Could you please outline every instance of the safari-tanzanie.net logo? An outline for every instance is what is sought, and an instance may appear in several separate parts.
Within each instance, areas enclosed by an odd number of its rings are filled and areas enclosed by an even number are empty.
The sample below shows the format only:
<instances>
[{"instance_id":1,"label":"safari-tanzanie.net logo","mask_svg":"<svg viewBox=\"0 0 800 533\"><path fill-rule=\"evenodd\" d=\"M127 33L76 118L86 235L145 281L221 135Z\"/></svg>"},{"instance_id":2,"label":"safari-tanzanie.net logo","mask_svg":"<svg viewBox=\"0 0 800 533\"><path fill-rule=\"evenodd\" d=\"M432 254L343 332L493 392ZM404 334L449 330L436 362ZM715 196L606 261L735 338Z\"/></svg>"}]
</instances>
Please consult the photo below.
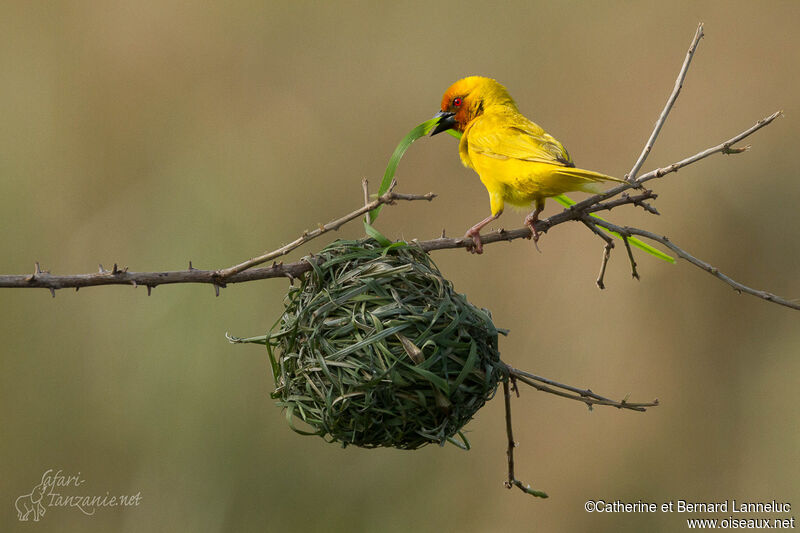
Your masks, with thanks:
<instances>
[{"instance_id":1,"label":"safari-tanzanie.net logo","mask_svg":"<svg viewBox=\"0 0 800 533\"><path fill-rule=\"evenodd\" d=\"M106 490L104 494L93 493L86 488L85 484L86 480L81 477L81 473L70 475L66 474L61 470L48 469L42 476L40 482L28 493L20 496L14 501L19 521L38 521L53 508L75 509L89 516L94 515L98 508L136 507L140 504L142 499L140 491L134 494L113 494Z\"/></svg>"}]
</instances>

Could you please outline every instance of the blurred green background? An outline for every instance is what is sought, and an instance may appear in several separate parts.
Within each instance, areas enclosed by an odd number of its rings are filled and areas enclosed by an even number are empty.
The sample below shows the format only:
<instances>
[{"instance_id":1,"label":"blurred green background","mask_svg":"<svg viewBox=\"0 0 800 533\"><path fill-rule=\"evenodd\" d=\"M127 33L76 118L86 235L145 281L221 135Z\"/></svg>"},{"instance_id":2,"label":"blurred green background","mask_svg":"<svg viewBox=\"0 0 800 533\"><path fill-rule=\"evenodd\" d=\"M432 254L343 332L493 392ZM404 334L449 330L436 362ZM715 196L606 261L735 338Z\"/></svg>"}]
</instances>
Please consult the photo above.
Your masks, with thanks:
<instances>
[{"instance_id":1,"label":"blurred green background","mask_svg":"<svg viewBox=\"0 0 800 533\"><path fill-rule=\"evenodd\" d=\"M655 183L661 218L628 208L612 212L611 220L659 232L748 285L799 298L800 228L796 140L800 135L798 2L529 2L366 3L256 2L4 2L0 8L0 273L29 273L36 260L56 274L87 272L116 263L137 271L224 267L291 240L304 230L354 209L361 201L360 178L367 177L376 188L390 153L407 130L436 113L443 91L460 76L483 73L505 83L523 111L563 142L580 166L619 176L629 171L662 108L698 22L706 22L706 33L677 104L643 171L665 165L726 139L779 108L787 115L750 139L750 153L714 157ZM800 408L795 400L800 364L799 313L736 292L685 262L669 265L639 253L641 282L632 281L621 247L612 256L604 292L594 286L603 244L579 224L566 224L543 236L538 254L528 240L490 246L481 258L456 250L435 252L439 267L473 303L492 309L497 325L512 330L500 343L504 360L529 371L617 398L661 399L662 405L643 414L585 406L527 389L513 402L518 476L552 495L544 502L502 488L506 466L502 399L492 400L468 427L473 450L431 447L416 451L344 449L292 433L268 396L272 386L265 353L256 346L230 346L223 335L262 335L281 312L286 280L269 280L228 287L217 299L211 286L176 285L155 288L99 287L79 291L0 290L0 473L0 527L5 531L509 531L682 531L684 514L588 514L582 509L586 499L666 501L772 500L800 503ZM415 143L399 167L399 192L439 192L434 203L404 204L384 210L377 227L395 239L458 235L488 214L488 196L474 173L461 166L453 138L440 136ZM132 509L99 509L94 516L52 507L39 524L17 522L13 501L33 487L49 467L82 475L84 494L142 493L142 504ZM495 227L519 227L524 214L508 211ZM353 222L337 235L359 238L361 225ZM324 246L318 239L289 259Z\"/></svg>"}]
</instances>

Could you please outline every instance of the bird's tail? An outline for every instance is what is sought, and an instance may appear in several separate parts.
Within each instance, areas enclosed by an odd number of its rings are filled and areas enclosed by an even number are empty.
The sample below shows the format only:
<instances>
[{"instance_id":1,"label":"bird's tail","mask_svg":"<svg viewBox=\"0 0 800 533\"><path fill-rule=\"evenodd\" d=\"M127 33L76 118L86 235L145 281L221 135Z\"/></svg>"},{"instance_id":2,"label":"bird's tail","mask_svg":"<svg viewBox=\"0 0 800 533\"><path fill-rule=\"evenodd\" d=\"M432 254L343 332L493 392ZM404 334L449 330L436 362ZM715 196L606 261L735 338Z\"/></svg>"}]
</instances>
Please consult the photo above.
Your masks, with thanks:
<instances>
[{"instance_id":1,"label":"bird's tail","mask_svg":"<svg viewBox=\"0 0 800 533\"><path fill-rule=\"evenodd\" d=\"M604 182L615 182L624 183L624 180L616 178L596 172L579 168L561 167L556 172L561 180L574 184L574 190L597 194L601 192L600 185Z\"/></svg>"}]
</instances>

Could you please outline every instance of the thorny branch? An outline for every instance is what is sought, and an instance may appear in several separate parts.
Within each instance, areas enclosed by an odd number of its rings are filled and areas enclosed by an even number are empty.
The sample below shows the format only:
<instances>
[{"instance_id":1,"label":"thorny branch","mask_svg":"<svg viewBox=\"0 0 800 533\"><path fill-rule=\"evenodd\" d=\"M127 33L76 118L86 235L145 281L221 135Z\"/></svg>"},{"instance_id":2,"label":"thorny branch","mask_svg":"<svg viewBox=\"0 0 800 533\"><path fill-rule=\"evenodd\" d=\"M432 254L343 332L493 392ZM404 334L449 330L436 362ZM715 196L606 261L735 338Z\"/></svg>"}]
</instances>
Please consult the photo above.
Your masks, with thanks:
<instances>
[{"instance_id":1,"label":"thorny branch","mask_svg":"<svg viewBox=\"0 0 800 533\"><path fill-rule=\"evenodd\" d=\"M293 263L276 263L271 266L240 269L246 262L223 270L202 270L191 267L186 270L159 272L133 272L115 267L110 271L101 268L95 273L57 276L37 267L34 273L26 275L0 275L0 288L48 288L53 295L57 289L107 285L147 286L149 290L157 285L180 283L204 283L213 285L217 291L228 284L280 277L293 279L312 269L309 261L317 260L312 256ZM587 215L630 204L640 206L651 212L658 212L644 201L657 197L650 190L636 195L624 195L627 190L668 174L717 153L734 154L743 152L746 148L737 148L733 146L774 121L782 113L779 111L760 120L754 125L728 140L667 166L645 173L633 182L622 184L602 193L588 198L548 218L537 222L536 229L543 233L554 227L569 221L584 220ZM397 200L431 200L436 196L431 193L424 195L407 195L390 191L383 196L338 219L305 234L290 244L251 260L255 264L276 258L325 232L336 229L346 222L359 217L377 205L393 203ZM627 228L619 233L625 235L624 231L656 241L668 247L680 257L710 273L740 292L755 295L778 304L800 310L799 304L769 293L748 287L723 274L719 270L696 258L664 237L657 236L636 228ZM449 238L443 236L425 241L413 241L426 251L468 247L472 245L472 238ZM510 230L501 229L481 236L483 243L488 244L530 237L531 233L527 227ZM617 231L616 226L591 218L592 223Z\"/></svg>"},{"instance_id":2,"label":"thorny branch","mask_svg":"<svg viewBox=\"0 0 800 533\"><path fill-rule=\"evenodd\" d=\"M640 156L627 176L628 181L599 194L590 197L548 218L537 222L536 230L543 233L556 226L569 221L580 221L605 241L601 268L596 285L604 289L603 279L614 243L597 226L610 229L621 234L631 263L632 277L639 279L632 251L626 237L636 235L664 245L686 261L708 272L732 287L738 292L753 295L784 306L800 310L800 304L761 290L754 289L732 279L715 268L672 243L667 237L655 235L642 229L618 226L588 215L626 205L638 206L653 214L659 213L649 202L658 196L646 189L634 195L628 195L628 189L641 189L644 183L664 176L717 153L736 155L750 148L733 146L774 121L782 112L773 113L730 139L667 166L636 176L648 155L681 89L693 56L703 35L703 27L701 23L690 46L672 92ZM311 231L307 231L291 243L228 268L213 270L194 269L190 261L188 270L160 272L130 272L127 267L121 269L116 265L109 271L100 266L99 272L73 275L55 275L41 269L37 262L33 274L23 275L0 275L0 288L48 288L54 297L57 289L107 285L146 285L149 295L152 288L159 285L178 283L210 283L219 295L219 288L231 284L278 277L293 279L311 270L311 262L319 260L312 255L294 263L277 263L273 261L316 237L340 227L347 222L362 216L379 205L393 204L398 200L431 200L436 196L432 193L422 195L400 194L393 191L395 184L383 195L370 202L366 196L366 185L364 182L365 204L358 209ZM412 241L426 251L472 247L472 238L446 238L443 232L441 237L425 241ZM501 229L481 236L484 244L530 237L531 231L526 227L508 231ZM272 266L264 267L257 266L273 260Z\"/></svg>"}]
</instances>

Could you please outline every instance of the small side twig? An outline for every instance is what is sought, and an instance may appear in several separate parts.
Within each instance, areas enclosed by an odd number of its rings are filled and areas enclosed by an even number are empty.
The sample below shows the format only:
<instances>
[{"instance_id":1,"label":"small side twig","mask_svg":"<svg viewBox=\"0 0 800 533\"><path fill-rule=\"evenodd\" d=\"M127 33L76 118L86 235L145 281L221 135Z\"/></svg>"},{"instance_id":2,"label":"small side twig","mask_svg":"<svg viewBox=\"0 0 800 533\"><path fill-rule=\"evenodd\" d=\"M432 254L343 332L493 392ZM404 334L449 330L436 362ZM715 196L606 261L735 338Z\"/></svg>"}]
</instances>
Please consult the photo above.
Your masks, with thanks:
<instances>
[{"instance_id":1,"label":"small side twig","mask_svg":"<svg viewBox=\"0 0 800 533\"><path fill-rule=\"evenodd\" d=\"M628 237L623 234L622 239L625 245L631 268L631 274L633 279L639 280L640 278L637 269L637 264L634 258L633 254Z\"/></svg>"},{"instance_id":2,"label":"small side twig","mask_svg":"<svg viewBox=\"0 0 800 533\"><path fill-rule=\"evenodd\" d=\"M586 404L590 409L595 405L608 406L636 411L643 412L649 407L654 407L659 405L658 399L648 402L629 402L626 398L620 401L612 400L597 394L589 389L582 389L561 383L517 369L509 365L506 365L510 376L540 391L575 400Z\"/></svg>"},{"instance_id":3,"label":"small side twig","mask_svg":"<svg viewBox=\"0 0 800 533\"><path fill-rule=\"evenodd\" d=\"M293 250L315 238L332 230L337 230L346 223L365 214L379 206L386 204L391 204L398 200L412 201L421 200L431 201L437 195L433 193L422 195L396 193L392 191L397 183L393 180L386 193L352 212L346 215L322 225L311 231L306 231L298 238L285 246L250 259L234 266L216 271L216 277L224 282L229 277L242 272L253 267L270 261L287 254ZM362 181L362 187L366 185Z\"/></svg>"},{"instance_id":4,"label":"small side twig","mask_svg":"<svg viewBox=\"0 0 800 533\"><path fill-rule=\"evenodd\" d=\"M600 271L596 280L596 284L598 288L602 290L605 289L604 278L608 262L609 262L611 250L614 247L613 242L607 242L604 247Z\"/></svg>"},{"instance_id":5,"label":"small side twig","mask_svg":"<svg viewBox=\"0 0 800 533\"><path fill-rule=\"evenodd\" d=\"M639 194L631 196L627 193L622 193L619 198L595 204L589 208L582 211L588 213L593 213L599 211L609 211L616 207L631 204L642 208L649 213L656 215L660 215L656 208L645 201L648 200L654 200L659 196L651 190L646 190Z\"/></svg>"},{"instance_id":6,"label":"small side twig","mask_svg":"<svg viewBox=\"0 0 800 533\"><path fill-rule=\"evenodd\" d=\"M604 249L601 266L596 283L599 289L605 289L604 278L608 262L610 258L611 251L614 247L613 239L607 234L598 229L596 225L592 221L591 217L587 216L581 219L582 223L606 243Z\"/></svg>"}]
</instances>

